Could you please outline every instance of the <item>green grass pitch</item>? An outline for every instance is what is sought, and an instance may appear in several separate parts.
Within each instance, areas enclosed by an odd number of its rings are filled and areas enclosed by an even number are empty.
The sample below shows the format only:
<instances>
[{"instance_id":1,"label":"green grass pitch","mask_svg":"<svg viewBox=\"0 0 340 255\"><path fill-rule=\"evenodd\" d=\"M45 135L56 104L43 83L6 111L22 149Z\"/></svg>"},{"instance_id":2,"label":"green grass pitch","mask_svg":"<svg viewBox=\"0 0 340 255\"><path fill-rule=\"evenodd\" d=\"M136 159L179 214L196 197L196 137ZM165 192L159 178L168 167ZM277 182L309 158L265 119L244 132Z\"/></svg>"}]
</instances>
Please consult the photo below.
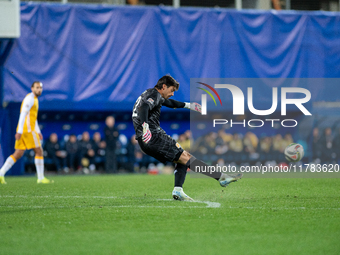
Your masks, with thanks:
<instances>
[{"instance_id":1,"label":"green grass pitch","mask_svg":"<svg viewBox=\"0 0 340 255\"><path fill-rule=\"evenodd\" d=\"M6 177L7 185L0 185L0 254L229 254L340 254L340 179L313 179L245 178L222 189L215 180L204 178L187 178L184 189L187 194L199 202L186 202L172 201L173 176L161 175L157 176L143 175L101 175L97 176L53 176L55 183L50 185L37 185L35 177Z\"/></svg>"}]
</instances>

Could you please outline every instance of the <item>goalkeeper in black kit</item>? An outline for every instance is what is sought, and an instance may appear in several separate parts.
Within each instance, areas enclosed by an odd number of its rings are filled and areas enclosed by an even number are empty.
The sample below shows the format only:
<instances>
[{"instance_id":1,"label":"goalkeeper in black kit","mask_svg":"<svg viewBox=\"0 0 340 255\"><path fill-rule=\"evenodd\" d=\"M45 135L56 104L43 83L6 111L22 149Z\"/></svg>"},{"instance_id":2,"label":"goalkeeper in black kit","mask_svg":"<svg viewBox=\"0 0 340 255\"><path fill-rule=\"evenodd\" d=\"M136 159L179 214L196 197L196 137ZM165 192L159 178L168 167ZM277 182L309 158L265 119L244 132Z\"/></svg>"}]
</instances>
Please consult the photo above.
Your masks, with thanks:
<instances>
[{"instance_id":1,"label":"goalkeeper in black kit","mask_svg":"<svg viewBox=\"0 0 340 255\"><path fill-rule=\"evenodd\" d=\"M176 163L175 172L175 185L172 195L174 199L184 201L190 201L194 200L184 193L183 186L188 168L195 172L196 167L199 169L208 169L207 164L197 159L189 153L181 148L182 147L161 128L159 120L162 106L173 108L186 108L201 113L201 106L197 103L180 102L169 98L173 96L175 91L179 90L179 84L171 75L166 75L159 79L155 86L143 92L134 105L133 110L132 118L137 140L143 152L155 158L163 163L168 162ZM241 178L242 174L232 177L224 173L216 172L201 172L204 174L216 179L222 187L226 187L229 183L234 182Z\"/></svg>"}]
</instances>

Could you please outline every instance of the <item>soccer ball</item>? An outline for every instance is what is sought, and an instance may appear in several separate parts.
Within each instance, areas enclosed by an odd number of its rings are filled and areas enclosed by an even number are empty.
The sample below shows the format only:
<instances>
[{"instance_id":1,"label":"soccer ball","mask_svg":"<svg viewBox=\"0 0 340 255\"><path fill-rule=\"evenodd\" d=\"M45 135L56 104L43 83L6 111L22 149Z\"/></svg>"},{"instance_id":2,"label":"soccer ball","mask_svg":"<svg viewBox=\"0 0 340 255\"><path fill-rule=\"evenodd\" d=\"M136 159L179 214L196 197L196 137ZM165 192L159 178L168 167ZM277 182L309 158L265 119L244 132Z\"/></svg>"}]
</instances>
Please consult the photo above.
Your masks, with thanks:
<instances>
[{"instance_id":1,"label":"soccer ball","mask_svg":"<svg viewBox=\"0 0 340 255\"><path fill-rule=\"evenodd\" d=\"M287 146L284 152L285 156L286 159L291 162L297 162L301 160L303 158L304 154L304 150L302 146L303 145L301 145L297 143L291 143L291 144Z\"/></svg>"}]
</instances>

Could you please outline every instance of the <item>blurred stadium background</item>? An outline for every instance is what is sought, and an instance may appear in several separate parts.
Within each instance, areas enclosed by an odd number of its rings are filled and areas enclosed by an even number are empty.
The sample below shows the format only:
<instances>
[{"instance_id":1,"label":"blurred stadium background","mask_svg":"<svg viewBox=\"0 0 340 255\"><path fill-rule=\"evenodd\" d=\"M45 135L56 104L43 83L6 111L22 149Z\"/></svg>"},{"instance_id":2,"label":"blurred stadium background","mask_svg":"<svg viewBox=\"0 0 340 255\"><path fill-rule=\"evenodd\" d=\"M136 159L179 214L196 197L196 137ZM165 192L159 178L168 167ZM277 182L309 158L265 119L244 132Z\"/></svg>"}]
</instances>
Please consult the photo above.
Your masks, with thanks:
<instances>
[{"instance_id":1,"label":"blurred stadium background","mask_svg":"<svg viewBox=\"0 0 340 255\"><path fill-rule=\"evenodd\" d=\"M174 98L180 101L190 101L190 78L209 77L244 78L340 78L340 24L339 1L255 1L225 0L199 1L183 0L151 1L97 0L32 2L12 0L8 1L0 0L2 18L0 46L0 133L1 137L0 164L13 152L15 131L17 124L21 102L30 89L31 83L36 80L43 81L44 91L40 98L39 123L46 143L52 133L57 133L60 145L60 151L64 151L70 135L75 134L80 141L84 132L88 132L91 138L98 131L104 140L105 119L111 115L115 117L115 125L120 134L115 152L119 171L124 172L156 170L150 165L158 163L147 157L141 158L137 148L128 143L134 133L131 117L132 106L139 95L146 89L154 86L158 79L168 72L179 81L181 86ZM305 162L338 162L340 158L339 114L340 98L335 86L328 90L326 79L324 87L310 87L311 92L318 95L312 103L313 116L307 120L302 119L298 127L288 132L279 128L257 131L246 128L207 134L197 149L203 159L209 161L217 153L227 161L237 164L274 161L278 164L285 161L282 152L285 146L293 141L301 143L306 149ZM160 125L181 143L183 147L189 148L190 137L189 112L180 109L174 110L163 108ZM79 169L89 168L91 164L96 165L96 171L105 171L105 145L86 161L79 159ZM32 155L29 151L7 174L21 175L35 172ZM46 156L46 170L56 172L58 167L53 166L53 159ZM8 10L17 8L21 19L16 19ZM5 28L19 20L20 28L14 26L12 33ZM60 159L62 170L68 172L71 166Z\"/></svg>"}]
</instances>

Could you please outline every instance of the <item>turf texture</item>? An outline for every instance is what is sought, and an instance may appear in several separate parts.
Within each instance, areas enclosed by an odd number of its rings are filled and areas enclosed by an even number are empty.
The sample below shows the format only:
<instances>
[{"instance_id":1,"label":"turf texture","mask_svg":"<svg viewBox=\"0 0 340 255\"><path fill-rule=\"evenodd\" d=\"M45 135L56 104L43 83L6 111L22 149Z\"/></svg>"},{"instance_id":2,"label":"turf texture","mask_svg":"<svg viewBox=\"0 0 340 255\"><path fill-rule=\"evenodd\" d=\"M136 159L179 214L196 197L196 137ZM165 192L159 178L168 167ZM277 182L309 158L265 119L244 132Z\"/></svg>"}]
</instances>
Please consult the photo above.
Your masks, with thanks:
<instances>
[{"instance_id":1,"label":"turf texture","mask_svg":"<svg viewBox=\"0 0 340 255\"><path fill-rule=\"evenodd\" d=\"M56 182L48 185L36 184L35 177L6 177L7 185L0 185L0 254L272 254L340 254L340 179L264 178L244 178L226 188L221 188L215 180L204 178L187 178L184 188L185 192L198 202L183 202L170 200L173 187L173 176L163 175L154 176L146 175L99 175L97 176L50 176Z\"/></svg>"}]
</instances>

